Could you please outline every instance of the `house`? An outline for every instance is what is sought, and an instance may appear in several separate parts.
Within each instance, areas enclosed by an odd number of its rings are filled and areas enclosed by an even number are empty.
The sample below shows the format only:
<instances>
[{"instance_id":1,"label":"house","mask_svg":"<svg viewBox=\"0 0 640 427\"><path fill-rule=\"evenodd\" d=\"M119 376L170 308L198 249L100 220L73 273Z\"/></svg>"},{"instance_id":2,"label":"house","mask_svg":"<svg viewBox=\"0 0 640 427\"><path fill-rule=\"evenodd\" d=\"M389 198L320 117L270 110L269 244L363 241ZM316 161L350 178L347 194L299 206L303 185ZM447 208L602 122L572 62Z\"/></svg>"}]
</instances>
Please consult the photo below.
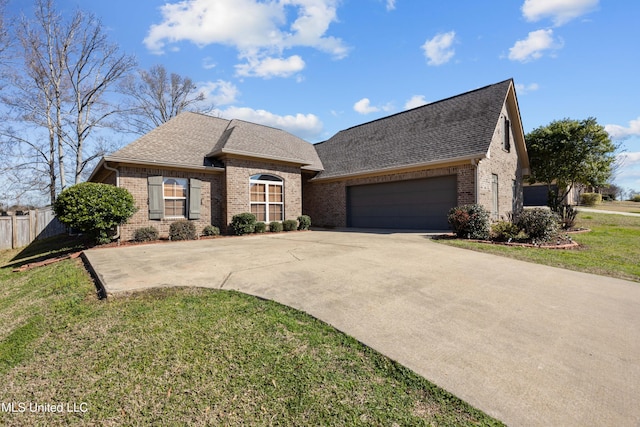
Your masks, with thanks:
<instances>
[{"instance_id":1,"label":"house","mask_svg":"<svg viewBox=\"0 0 640 427\"><path fill-rule=\"evenodd\" d=\"M495 219L522 207L522 184L529 167L514 83L511 79L341 131L326 141L313 145L284 131L239 120L229 120L188 112L180 114L122 149L102 159L90 176L91 181L109 183L127 188L133 195L139 210L121 229L122 238L130 240L136 228L152 225L166 235L171 222L182 217L194 221L198 230L211 223L226 228L235 214L252 211L260 221L270 222L296 218L303 213L310 215L315 225L334 227L398 228L407 229L447 229L446 213L453 206L472 203L484 204Z\"/></svg>"}]
</instances>

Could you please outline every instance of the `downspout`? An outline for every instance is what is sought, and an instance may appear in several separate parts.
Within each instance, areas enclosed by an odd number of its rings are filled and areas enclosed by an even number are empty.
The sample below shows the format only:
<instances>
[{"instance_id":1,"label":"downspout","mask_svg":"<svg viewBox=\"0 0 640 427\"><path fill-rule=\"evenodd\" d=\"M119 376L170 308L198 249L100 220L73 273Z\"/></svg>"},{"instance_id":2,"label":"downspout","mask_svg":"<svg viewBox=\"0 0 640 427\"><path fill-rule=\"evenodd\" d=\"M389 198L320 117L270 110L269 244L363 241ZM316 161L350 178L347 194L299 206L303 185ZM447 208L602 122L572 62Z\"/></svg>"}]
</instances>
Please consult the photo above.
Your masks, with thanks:
<instances>
[{"instance_id":1,"label":"downspout","mask_svg":"<svg viewBox=\"0 0 640 427\"><path fill-rule=\"evenodd\" d=\"M106 161L103 166L107 170L115 172L116 180L116 187L119 187L119 172L117 168L110 167ZM117 243L119 246L120 242L120 225L118 225L117 228L116 234L113 238L117 239Z\"/></svg>"}]
</instances>

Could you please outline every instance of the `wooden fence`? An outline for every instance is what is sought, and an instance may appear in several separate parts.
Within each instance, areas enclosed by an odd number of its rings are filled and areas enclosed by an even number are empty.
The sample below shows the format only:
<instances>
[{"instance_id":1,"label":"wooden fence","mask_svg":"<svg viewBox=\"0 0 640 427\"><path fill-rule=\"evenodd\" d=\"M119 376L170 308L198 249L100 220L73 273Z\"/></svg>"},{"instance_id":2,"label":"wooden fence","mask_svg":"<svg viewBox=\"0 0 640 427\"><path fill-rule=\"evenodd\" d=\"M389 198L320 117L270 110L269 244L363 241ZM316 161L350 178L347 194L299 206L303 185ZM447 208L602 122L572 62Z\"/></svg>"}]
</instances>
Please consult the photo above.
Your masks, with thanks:
<instances>
[{"instance_id":1,"label":"wooden fence","mask_svg":"<svg viewBox=\"0 0 640 427\"><path fill-rule=\"evenodd\" d=\"M64 233L66 230L65 226L56 219L52 208L43 208L45 209L30 210L21 215L15 213L11 213L7 216L0 216L0 250L7 249L17 248L29 245L32 241L49 237Z\"/></svg>"}]
</instances>

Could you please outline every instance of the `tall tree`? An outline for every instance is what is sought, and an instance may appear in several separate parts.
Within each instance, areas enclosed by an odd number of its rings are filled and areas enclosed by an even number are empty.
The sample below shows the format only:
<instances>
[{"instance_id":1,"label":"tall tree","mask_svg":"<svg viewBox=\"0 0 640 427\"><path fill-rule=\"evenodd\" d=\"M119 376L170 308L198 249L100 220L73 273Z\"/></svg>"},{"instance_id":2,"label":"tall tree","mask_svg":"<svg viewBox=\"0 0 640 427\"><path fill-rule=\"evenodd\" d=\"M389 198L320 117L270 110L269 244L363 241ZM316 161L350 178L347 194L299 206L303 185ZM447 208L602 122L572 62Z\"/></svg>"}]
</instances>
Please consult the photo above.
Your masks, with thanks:
<instances>
[{"instance_id":1,"label":"tall tree","mask_svg":"<svg viewBox=\"0 0 640 427\"><path fill-rule=\"evenodd\" d=\"M617 148L612 142L604 127L598 124L595 118L590 118L582 120L565 119L551 122L548 126L538 127L526 135L526 143L531 165L531 173L529 181L533 183L543 183L547 185L549 192L549 206L557 211L564 199L574 186L581 184L587 186L598 186L606 184L611 177L615 160L615 153ZM554 183L557 187L557 191L553 190Z\"/></svg>"},{"instance_id":2,"label":"tall tree","mask_svg":"<svg viewBox=\"0 0 640 427\"><path fill-rule=\"evenodd\" d=\"M67 179L71 178L74 183L79 183L84 169L89 162L102 154L101 149L94 142L100 137L96 133L100 128L110 126L109 118L118 111L120 107L108 101L108 92L116 88L120 79L136 66L133 57L120 53L118 48L108 42L101 23L95 16L77 9L66 21L56 10L53 0L36 0L34 18L24 18L18 21L14 32L19 43L13 55L22 59L22 66L15 69L10 81L12 90L1 99L10 107L10 113L0 125L0 133L11 147L14 155L19 152L36 174L45 174L50 201L54 202L57 192L67 186ZM91 150L87 150L87 143L93 143ZM75 155L67 157L67 151L71 151Z\"/></svg>"},{"instance_id":3,"label":"tall tree","mask_svg":"<svg viewBox=\"0 0 640 427\"><path fill-rule=\"evenodd\" d=\"M192 111L206 113L212 110L212 106L202 105L205 98L204 92L200 91L190 78L173 73L168 73L163 65L156 65L147 70L139 70L137 75L128 77L123 83L122 91L131 97L129 107L126 112L126 120L133 133L143 134L166 122L183 111Z\"/></svg>"}]
</instances>

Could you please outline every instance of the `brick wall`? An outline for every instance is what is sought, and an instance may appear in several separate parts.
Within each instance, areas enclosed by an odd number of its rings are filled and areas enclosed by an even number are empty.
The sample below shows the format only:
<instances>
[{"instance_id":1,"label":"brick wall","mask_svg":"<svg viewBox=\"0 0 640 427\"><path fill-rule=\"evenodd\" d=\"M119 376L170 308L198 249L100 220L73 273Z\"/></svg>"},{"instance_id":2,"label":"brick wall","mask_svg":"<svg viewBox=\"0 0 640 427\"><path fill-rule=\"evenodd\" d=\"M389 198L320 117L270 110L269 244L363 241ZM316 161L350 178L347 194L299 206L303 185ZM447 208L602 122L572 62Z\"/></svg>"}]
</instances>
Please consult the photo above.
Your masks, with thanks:
<instances>
[{"instance_id":1,"label":"brick wall","mask_svg":"<svg viewBox=\"0 0 640 427\"><path fill-rule=\"evenodd\" d=\"M303 192L303 213L310 215L313 224L317 226L334 227L347 227L346 186L426 178L450 175L456 175L458 193L457 198L458 204L475 203L475 167L470 163L449 167L426 169L401 173L395 173L358 178L351 178L339 181L322 182L305 181Z\"/></svg>"},{"instance_id":2,"label":"brick wall","mask_svg":"<svg viewBox=\"0 0 640 427\"><path fill-rule=\"evenodd\" d=\"M250 177L257 174L270 174L283 179L284 191L284 219L295 219L302 214L302 183L300 167L272 162L264 162L246 159L228 157L224 159L226 171L225 176L225 190L227 197L226 209L223 215L225 227L230 224L233 216L240 213L250 212Z\"/></svg>"},{"instance_id":3,"label":"brick wall","mask_svg":"<svg viewBox=\"0 0 640 427\"><path fill-rule=\"evenodd\" d=\"M502 121L504 116L508 116L508 111L505 105L502 111L501 116L494 132L489 152L489 158L482 160L478 166L479 186L478 202L491 212L493 207L492 175L498 175L498 212L494 219L506 218L508 213L522 208L522 170L520 165L512 128L509 129L511 133L510 137L511 145L510 150L506 151L503 147L503 130ZM514 197L514 181L515 185L515 200Z\"/></svg>"},{"instance_id":4,"label":"brick wall","mask_svg":"<svg viewBox=\"0 0 640 427\"><path fill-rule=\"evenodd\" d=\"M201 212L200 219L194 220L197 232L201 233L204 226L212 224L220 227L222 216L222 206L224 201L222 195L222 174L205 173L149 168L120 167L120 186L130 191L134 198L138 210L121 229L121 239L126 240L132 240L134 231L138 228L152 226L158 229L161 237L168 237L170 224L177 219L149 220L148 191L148 184L147 177L152 176L157 176L181 178L194 178L202 181L201 196Z\"/></svg>"}]
</instances>

